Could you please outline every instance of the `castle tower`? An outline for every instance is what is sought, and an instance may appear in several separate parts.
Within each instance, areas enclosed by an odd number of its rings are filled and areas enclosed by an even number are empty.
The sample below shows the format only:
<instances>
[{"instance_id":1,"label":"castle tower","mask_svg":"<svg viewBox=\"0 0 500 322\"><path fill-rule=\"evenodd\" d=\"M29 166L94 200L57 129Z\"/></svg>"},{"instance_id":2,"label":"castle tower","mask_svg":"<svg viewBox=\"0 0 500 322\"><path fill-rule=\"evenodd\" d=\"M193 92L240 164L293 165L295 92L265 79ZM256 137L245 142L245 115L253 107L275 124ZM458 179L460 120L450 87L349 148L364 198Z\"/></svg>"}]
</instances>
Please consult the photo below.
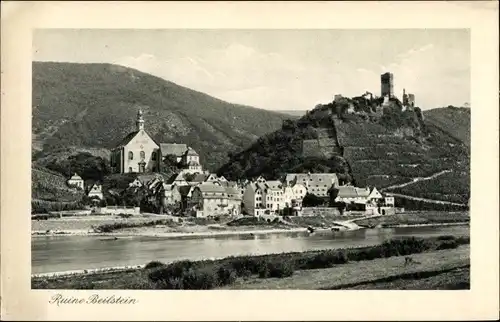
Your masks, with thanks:
<instances>
[{"instance_id":1,"label":"castle tower","mask_svg":"<svg viewBox=\"0 0 500 322\"><path fill-rule=\"evenodd\" d=\"M144 122L142 109L139 109L137 116L136 125L137 131L141 131L144 130Z\"/></svg>"},{"instance_id":2,"label":"castle tower","mask_svg":"<svg viewBox=\"0 0 500 322\"><path fill-rule=\"evenodd\" d=\"M405 91L404 87L403 89L402 103L404 107L405 107L409 105L408 98L409 98Z\"/></svg>"},{"instance_id":3,"label":"castle tower","mask_svg":"<svg viewBox=\"0 0 500 322\"><path fill-rule=\"evenodd\" d=\"M382 74L381 77L381 96L383 97L388 96L389 98L393 97L393 74L388 72L389 73Z\"/></svg>"}]
</instances>

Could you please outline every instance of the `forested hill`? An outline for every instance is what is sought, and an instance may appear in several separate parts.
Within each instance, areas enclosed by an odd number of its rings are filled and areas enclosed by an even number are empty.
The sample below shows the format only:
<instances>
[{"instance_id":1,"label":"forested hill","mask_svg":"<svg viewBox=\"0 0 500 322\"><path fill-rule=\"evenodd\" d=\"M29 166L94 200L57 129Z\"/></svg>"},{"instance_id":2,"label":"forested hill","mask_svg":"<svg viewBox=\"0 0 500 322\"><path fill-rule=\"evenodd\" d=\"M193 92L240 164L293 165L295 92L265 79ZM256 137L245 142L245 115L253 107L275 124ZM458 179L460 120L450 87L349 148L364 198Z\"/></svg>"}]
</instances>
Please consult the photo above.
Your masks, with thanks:
<instances>
[{"instance_id":1,"label":"forested hill","mask_svg":"<svg viewBox=\"0 0 500 322\"><path fill-rule=\"evenodd\" d=\"M227 160L227 151L240 150L249 145L257 138L280 127L284 119L294 117L265 110L229 103L151 75L132 69L110 64L89 64L33 62L33 145L35 150L43 150L40 156L50 155L68 147L85 148L112 148L135 127L135 119L138 108L142 107L146 124L146 130L159 142L185 143L197 150L204 165L212 169L216 169Z\"/></svg>"},{"instance_id":2,"label":"forested hill","mask_svg":"<svg viewBox=\"0 0 500 322\"><path fill-rule=\"evenodd\" d=\"M411 111L402 111L401 104L397 99L391 101L389 107L382 107L380 99L365 100L362 96L318 106L297 121L285 121L281 129L263 136L249 148L232 155L230 161L219 169L218 173L232 179L262 175L267 178L278 178L289 172L337 172L344 181L350 181L359 186L375 186L379 188L385 188L401 183L409 182L416 178L431 176L444 170L453 170L443 176L445 182L433 182L441 190L434 192L440 194L439 199L461 202L468 200L469 186L469 149L457 135L452 135L434 122L427 122L418 107ZM411 192L417 196L422 196L429 191L420 186L420 191Z\"/></svg>"}]
</instances>

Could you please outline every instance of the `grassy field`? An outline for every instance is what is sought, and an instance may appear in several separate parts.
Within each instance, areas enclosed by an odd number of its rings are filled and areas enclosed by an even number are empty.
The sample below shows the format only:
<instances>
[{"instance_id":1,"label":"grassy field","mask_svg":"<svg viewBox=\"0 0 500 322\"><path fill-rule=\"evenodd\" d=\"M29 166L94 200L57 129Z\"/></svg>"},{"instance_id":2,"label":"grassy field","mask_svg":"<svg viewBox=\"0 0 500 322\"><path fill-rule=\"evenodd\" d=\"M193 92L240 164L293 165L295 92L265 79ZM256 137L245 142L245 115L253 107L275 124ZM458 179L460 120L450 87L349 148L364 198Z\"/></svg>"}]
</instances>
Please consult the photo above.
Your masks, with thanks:
<instances>
[{"instance_id":1,"label":"grassy field","mask_svg":"<svg viewBox=\"0 0 500 322\"><path fill-rule=\"evenodd\" d=\"M470 289L470 266L454 268L449 271L428 272L431 273L438 273L436 274L429 274L429 277L418 278L414 278L414 276L399 276L389 281L375 281L348 287L341 288L343 289L375 290L388 290L392 289L403 290L442 290L465 289Z\"/></svg>"},{"instance_id":2,"label":"grassy field","mask_svg":"<svg viewBox=\"0 0 500 322\"><path fill-rule=\"evenodd\" d=\"M160 262L151 262L144 268L129 269L120 271L96 272L66 276L32 277L32 288L37 289L204 289L225 288L238 289L269 288L273 289L288 288L312 289L336 287L376 281L380 279L403 274L433 271L443 271L468 265L469 248L460 245L466 245L470 242L468 237L441 236L426 238L401 238L388 241L376 246L357 248L300 252L252 256L229 257L218 260L190 261L181 261L166 265ZM403 255L410 255L415 259L415 263L405 266Z\"/></svg>"},{"instance_id":3,"label":"grassy field","mask_svg":"<svg viewBox=\"0 0 500 322\"><path fill-rule=\"evenodd\" d=\"M380 279L412 273L423 272L437 272L466 267L469 263L469 257L470 249L468 244L452 250L441 250L433 252L412 255L413 259L421 264L413 264L405 266L404 256L398 256L387 258L381 258L368 261L353 262L325 269L304 270L298 271L291 277L262 279L258 278L239 279L236 283L224 288L228 289L320 289L340 289L356 287L352 284L359 284L366 289L375 288L385 285L390 288L395 285L397 289L406 285L400 281L396 281L389 283L366 283ZM437 273L433 280L440 280L436 276L441 275Z\"/></svg>"},{"instance_id":4,"label":"grassy field","mask_svg":"<svg viewBox=\"0 0 500 322\"><path fill-rule=\"evenodd\" d=\"M380 225L384 226L401 225L435 224L447 223L468 222L470 221L470 214L467 212L450 212L428 211L421 212L411 212L384 216L376 218L364 219L355 222L359 225L366 226L375 226Z\"/></svg>"}]
</instances>

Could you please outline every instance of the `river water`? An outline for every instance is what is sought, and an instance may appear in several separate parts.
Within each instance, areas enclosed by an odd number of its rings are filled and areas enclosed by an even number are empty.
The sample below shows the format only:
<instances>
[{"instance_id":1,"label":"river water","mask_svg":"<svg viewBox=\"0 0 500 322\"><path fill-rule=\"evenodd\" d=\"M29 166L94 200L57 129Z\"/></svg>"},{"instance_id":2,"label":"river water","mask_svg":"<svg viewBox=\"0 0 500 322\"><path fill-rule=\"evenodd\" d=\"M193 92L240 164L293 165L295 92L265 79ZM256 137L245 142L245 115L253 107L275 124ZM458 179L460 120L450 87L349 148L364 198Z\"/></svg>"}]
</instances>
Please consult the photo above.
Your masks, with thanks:
<instances>
[{"instance_id":1,"label":"river water","mask_svg":"<svg viewBox=\"0 0 500 322\"><path fill-rule=\"evenodd\" d=\"M324 231L310 235L302 232L248 236L215 237L199 239L164 239L156 237L130 237L113 240L95 236L68 236L32 237L32 274L112 267L142 265L154 260L169 262L184 259L194 260L216 258L238 255L263 254L366 246L378 244L388 239L405 236L427 237L441 235L469 235L469 225L466 226L414 227L371 229L364 229L356 231L336 232Z\"/></svg>"}]
</instances>

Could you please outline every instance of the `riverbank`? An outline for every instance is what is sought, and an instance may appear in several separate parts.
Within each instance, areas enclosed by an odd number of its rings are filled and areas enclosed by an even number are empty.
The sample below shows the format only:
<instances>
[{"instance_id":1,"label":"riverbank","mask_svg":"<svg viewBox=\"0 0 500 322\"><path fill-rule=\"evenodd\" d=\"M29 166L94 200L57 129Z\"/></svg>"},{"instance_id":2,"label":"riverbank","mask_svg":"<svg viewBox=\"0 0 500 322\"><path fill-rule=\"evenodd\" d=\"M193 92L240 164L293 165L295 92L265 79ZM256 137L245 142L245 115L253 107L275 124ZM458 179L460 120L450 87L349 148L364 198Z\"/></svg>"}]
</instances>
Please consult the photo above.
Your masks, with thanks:
<instances>
[{"instance_id":1,"label":"riverbank","mask_svg":"<svg viewBox=\"0 0 500 322\"><path fill-rule=\"evenodd\" d=\"M256 227L242 227L242 229L226 231L209 231L173 232L165 232L152 228L148 229L146 228L142 229L111 232L112 233L102 233L79 231L61 231L39 232L36 231L32 232L32 237L63 236L97 236L113 238L134 237L156 237L164 239L191 239L218 237L242 236L263 235L275 234L294 233L307 232L307 229L302 227L296 228L291 227L286 229L281 228L276 228L264 229Z\"/></svg>"},{"instance_id":2,"label":"riverbank","mask_svg":"<svg viewBox=\"0 0 500 322\"><path fill-rule=\"evenodd\" d=\"M32 221L32 237L59 236L93 236L114 237L141 236L176 239L191 238L205 238L229 236L242 236L256 234L274 234L305 231L308 227L312 227L316 230L329 230L333 223L344 220L350 220L355 219L342 216L327 216L323 215L307 217L291 217L289 221L269 222L252 217L244 218L241 224L235 224L230 219L224 222L219 222L198 218L181 218L153 215L143 215L136 217L129 218L111 217L92 217L53 219L38 221ZM363 228L371 228L380 227L385 228L466 225L470 219L468 213L416 212L384 216L376 218L356 220L354 222ZM255 220L253 225L251 219Z\"/></svg>"},{"instance_id":3,"label":"riverbank","mask_svg":"<svg viewBox=\"0 0 500 322\"><path fill-rule=\"evenodd\" d=\"M109 268L98 270L88 270L59 273L41 274L32 277L32 288L69 289L153 289L161 288L204 289L229 286L239 281L251 279L255 280L276 277L282 278L296 275L302 270L328 269L353 263L362 263L362 266L371 267L374 260L397 256L441 251L445 249L450 251L470 242L468 237L441 236L441 237L418 238L408 237L395 239L378 245L330 250L318 250L299 252L231 257L227 257L220 259L175 262L168 265L153 261L146 265L129 266L118 268ZM188 271L193 275L182 285L182 281ZM180 278L176 283L172 278Z\"/></svg>"}]
</instances>

